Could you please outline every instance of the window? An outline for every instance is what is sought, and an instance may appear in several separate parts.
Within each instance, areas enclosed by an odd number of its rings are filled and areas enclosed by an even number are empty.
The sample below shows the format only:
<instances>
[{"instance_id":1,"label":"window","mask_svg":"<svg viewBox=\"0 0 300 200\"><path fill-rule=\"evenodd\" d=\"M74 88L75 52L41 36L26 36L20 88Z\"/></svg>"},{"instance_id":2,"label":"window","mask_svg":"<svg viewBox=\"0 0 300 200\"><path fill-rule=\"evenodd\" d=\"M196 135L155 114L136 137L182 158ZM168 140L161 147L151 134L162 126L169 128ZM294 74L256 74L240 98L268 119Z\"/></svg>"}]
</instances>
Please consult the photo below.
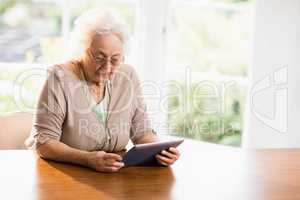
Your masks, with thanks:
<instances>
[{"instance_id":1,"label":"window","mask_svg":"<svg viewBox=\"0 0 300 200\"><path fill-rule=\"evenodd\" d=\"M153 116L159 124L167 123L169 134L229 145L240 146L243 126L245 99L248 85L247 80L251 40L254 0L170 0L166 1L130 0L103 0L99 1L89 0L2 0L0 7L0 48L4 51L0 51L0 68L2 72L0 76L0 113L16 111L31 111L35 105L41 84L45 77L47 67L64 60L67 54L69 37L74 21L83 11L100 6L107 6L117 11L126 20L132 35L132 42L130 54L126 57L126 62L136 67L142 79L152 82L167 82L166 88L161 88L161 97L167 94L167 101L163 101L164 111L156 106L160 106L162 101L155 100L151 103L154 111L159 111ZM166 131L157 130L162 133Z\"/></svg>"},{"instance_id":2,"label":"window","mask_svg":"<svg viewBox=\"0 0 300 200\"><path fill-rule=\"evenodd\" d=\"M116 0L89 1L79 0L65 0L61 1L51 0L2 0L0 6L0 67L1 71L0 78L0 113L4 113L16 111L31 111L35 106L41 85L45 78L47 68L55 63L62 62L67 54L68 48L69 33L73 26L74 19L84 11L97 6L106 6L111 8L117 10L129 25L131 33L134 35L135 27L135 1L131 0L120 1ZM135 56L128 55L129 62L134 62Z\"/></svg>"},{"instance_id":3,"label":"window","mask_svg":"<svg viewBox=\"0 0 300 200\"><path fill-rule=\"evenodd\" d=\"M58 60L61 53L57 51L62 48L61 25L61 10L59 6L53 2L25 1L2 1L0 9L0 43L2 51L1 50L0 56L1 62L11 62L15 63L26 62L33 62L37 63L46 62L53 59Z\"/></svg>"},{"instance_id":4,"label":"window","mask_svg":"<svg viewBox=\"0 0 300 200\"><path fill-rule=\"evenodd\" d=\"M169 89L169 106L168 121L171 133L177 135L211 142L236 146L240 146L241 142L241 136L243 128L244 108L247 89L247 73L249 66L249 56L251 44L252 22L254 17L253 10L252 1L194 1L183 0L179 1L174 1L171 7L167 26L166 47L166 57L167 79L174 82Z\"/></svg>"},{"instance_id":5,"label":"window","mask_svg":"<svg viewBox=\"0 0 300 200\"><path fill-rule=\"evenodd\" d=\"M39 68L43 65L38 63L54 62L61 59L61 50L63 46L61 25L62 21L61 14L61 8L56 3L48 1L19 1L6 0L1 1L0 10L0 67L1 71L0 78L0 113L21 110L25 108L33 108L37 95L36 91L39 89L39 82L43 80L43 71ZM22 84L22 90L19 90L21 86Z\"/></svg>"}]
</instances>

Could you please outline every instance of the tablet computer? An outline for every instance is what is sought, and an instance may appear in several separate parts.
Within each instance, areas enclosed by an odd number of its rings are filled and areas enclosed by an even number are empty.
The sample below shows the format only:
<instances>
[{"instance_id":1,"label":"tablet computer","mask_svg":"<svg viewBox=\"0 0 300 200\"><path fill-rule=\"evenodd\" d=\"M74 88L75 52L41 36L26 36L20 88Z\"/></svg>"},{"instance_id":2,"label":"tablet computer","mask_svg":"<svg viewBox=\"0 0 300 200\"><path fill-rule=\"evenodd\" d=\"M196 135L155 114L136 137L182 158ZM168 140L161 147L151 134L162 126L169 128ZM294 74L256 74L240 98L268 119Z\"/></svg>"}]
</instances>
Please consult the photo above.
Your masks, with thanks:
<instances>
[{"instance_id":1,"label":"tablet computer","mask_svg":"<svg viewBox=\"0 0 300 200\"><path fill-rule=\"evenodd\" d=\"M171 147L176 147L181 144L184 140L185 139L175 139L177 140L167 141L161 141L152 143L140 144L135 145L123 156L123 160L125 167L132 166L154 166L159 165L155 157L155 155L159 153L163 150L166 150Z\"/></svg>"}]
</instances>

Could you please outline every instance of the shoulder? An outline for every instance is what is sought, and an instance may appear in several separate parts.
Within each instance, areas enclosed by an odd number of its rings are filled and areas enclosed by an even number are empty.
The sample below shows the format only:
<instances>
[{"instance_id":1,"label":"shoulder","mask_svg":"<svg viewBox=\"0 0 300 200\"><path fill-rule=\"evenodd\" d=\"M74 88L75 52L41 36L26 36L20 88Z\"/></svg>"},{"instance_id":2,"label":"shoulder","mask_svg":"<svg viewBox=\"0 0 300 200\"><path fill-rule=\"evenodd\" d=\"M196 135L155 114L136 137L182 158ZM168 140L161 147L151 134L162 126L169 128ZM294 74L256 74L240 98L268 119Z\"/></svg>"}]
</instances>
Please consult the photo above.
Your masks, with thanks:
<instances>
[{"instance_id":1,"label":"shoulder","mask_svg":"<svg viewBox=\"0 0 300 200\"><path fill-rule=\"evenodd\" d=\"M56 93L64 92L62 93L68 93L75 88L77 88L77 84L81 83L80 82L78 78L77 78L75 74L71 74L73 73L67 69L65 65L59 64L61 65L53 65L47 68L46 72L46 76L42 87L44 91L45 90L49 90L53 91Z\"/></svg>"},{"instance_id":2,"label":"shoulder","mask_svg":"<svg viewBox=\"0 0 300 200\"><path fill-rule=\"evenodd\" d=\"M59 64L48 67L47 72L47 78L53 78L57 81L62 82L78 80L78 77L70 70L70 66L66 63L62 63L64 64Z\"/></svg>"},{"instance_id":3,"label":"shoulder","mask_svg":"<svg viewBox=\"0 0 300 200\"><path fill-rule=\"evenodd\" d=\"M47 68L47 72L48 78L52 76L56 77L57 78L62 77L64 74L64 72L61 66L59 65L54 65L52 66L51 66Z\"/></svg>"},{"instance_id":4,"label":"shoulder","mask_svg":"<svg viewBox=\"0 0 300 200\"><path fill-rule=\"evenodd\" d=\"M117 71L120 72L130 75L130 74L135 73L135 68L133 66L126 64L122 64L118 69Z\"/></svg>"},{"instance_id":5,"label":"shoulder","mask_svg":"<svg viewBox=\"0 0 300 200\"><path fill-rule=\"evenodd\" d=\"M133 93L139 86L139 79L136 71L135 68L129 65L122 64L117 70L116 70L111 81L114 92L119 94L123 94L127 93L127 95Z\"/></svg>"},{"instance_id":6,"label":"shoulder","mask_svg":"<svg viewBox=\"0 0 300 200\"><path fill-rule=\"evenodd\" d=\"M134 81L138 80L138 75L135 68L132 66L127 64L123 64L123 66L122 64L116 72L115 72L113 80L114 79L115 79L119 81L126 81L124 80Z\"/></svg>"}]
</instances>

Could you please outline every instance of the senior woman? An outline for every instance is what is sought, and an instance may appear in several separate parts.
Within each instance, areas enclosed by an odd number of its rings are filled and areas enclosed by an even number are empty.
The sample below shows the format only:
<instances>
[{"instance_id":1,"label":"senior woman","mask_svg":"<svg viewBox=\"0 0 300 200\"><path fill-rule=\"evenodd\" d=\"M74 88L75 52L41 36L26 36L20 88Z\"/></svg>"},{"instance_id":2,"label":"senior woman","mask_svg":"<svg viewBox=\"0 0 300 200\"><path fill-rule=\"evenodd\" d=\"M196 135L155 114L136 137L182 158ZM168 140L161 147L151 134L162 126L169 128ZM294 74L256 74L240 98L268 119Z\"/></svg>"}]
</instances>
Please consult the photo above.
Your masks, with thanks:
<instances>
[{"instance_id":1,"label":"senior woman","mask_svg":"<svg viewBox=\"0 0 300 200\"><path fill-rule=\"evenodd\" d=\"M32 129L30 137L26 141L26 145L30 148L36 149L39 155L43 158L63 162L78 164L89 167L102 172L115 172L124 166L120 153L124 150L130 139L135 144L148 143L158 141L157 135L151 127L146 108L139 85L139 80L135 71L132 67L123 63L128 37L125 24L114 13L105 9L97 9L86 12L77 19L71 36L72 40L73 59L63 64L57 65L50 68L38 101ZM174 163L179 157L179 151L175 148L168 149L155 156L159 164L168 166Z\"/></svg>"}]
</instances>

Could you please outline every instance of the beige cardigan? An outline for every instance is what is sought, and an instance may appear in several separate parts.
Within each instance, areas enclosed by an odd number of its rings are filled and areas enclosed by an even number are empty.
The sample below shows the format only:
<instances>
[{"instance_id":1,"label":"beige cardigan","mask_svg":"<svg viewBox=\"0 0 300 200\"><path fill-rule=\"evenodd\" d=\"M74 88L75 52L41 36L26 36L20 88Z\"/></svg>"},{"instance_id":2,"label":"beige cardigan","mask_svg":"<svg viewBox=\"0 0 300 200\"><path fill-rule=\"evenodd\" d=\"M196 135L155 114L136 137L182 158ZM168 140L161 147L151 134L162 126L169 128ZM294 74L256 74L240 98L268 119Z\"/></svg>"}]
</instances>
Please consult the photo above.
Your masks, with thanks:
<instances>
[{"instance_id":1,"label":"beige cardigan","mask_svg":"<svg viewBox=\"0 0 300 200\"><path fill-rule=\"evenodd\" d=\"M48 71L48 76L44 84L37 104L37 108L34 117L32 129L30 137L26 141L27 148L35 148L39 145L45 143L49 138L58 140L74 148L90 151L101 150L110 152L123 150L130 139L134 142L146 133L153 132L146 110L146 106L141 95L140 83L134 69L130 66L126 65L122 65L114 74L111 81L111 89L110 93L111 97L108 107L106 126L97 120L96 115L91 109L91 105L86 96L85 89L86 83L78 78L69 68L58 66L51 67Z\"/></svg>"}]
</instances>

